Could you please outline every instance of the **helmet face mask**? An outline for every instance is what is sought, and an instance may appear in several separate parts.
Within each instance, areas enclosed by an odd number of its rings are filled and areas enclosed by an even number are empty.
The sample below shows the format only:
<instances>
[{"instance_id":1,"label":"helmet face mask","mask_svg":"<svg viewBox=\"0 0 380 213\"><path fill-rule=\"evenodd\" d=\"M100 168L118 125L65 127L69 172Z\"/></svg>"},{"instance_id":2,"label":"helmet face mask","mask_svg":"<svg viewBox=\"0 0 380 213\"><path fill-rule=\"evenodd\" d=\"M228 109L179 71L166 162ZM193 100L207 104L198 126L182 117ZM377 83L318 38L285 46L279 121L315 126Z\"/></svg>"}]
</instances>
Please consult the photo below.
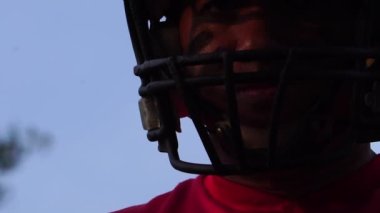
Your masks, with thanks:
<instances>
[{"instance_id":1,"label":"helmet face mask","mask_svg":"<svg viewBox=\"0 0 380 213\"><path fill-rule=\"evenodd\" d=\"M182 55L178 37L178 11L170 12L170 7L182 9L183 5L170 6L165 0L160 9L153 13L146 10L148 1L134 0L125 0L129 28L138 64L135 68L135 74L141 78L142 82L139 92L142 97L140 105L144 127L148 132L149 141L158 141L160 151L168 153L171 164L178 170L193 173L241 174L259 172L264 170L290 168L301 166L323 164L349 153L354 142L370 142L380 139L380 134L377 130L380 125L379 104L380 90L377 82L380 78L376 62L369 67L370 61L376 61L380 54L378 48L368 48L367 41L358 41L358 45L313 47L291 46L267 49L259 49L239 51L219 51L214 53ZM241 86L269 84L276 88L271 104L269 116L264 124L265 146L253 147L244 140L246 132L242 123L249 115L241 108L242 104L236 92ZM211 165L199 164L182 161L177 151L179 144L176 134L180 129L180 119L184 114L192 119L210 159ZM316 82L324 88L314 89L318 92L308 94L304 91L305 97L311 97L309 103L305 104L292 122L286 119L287 109L292 107L292 102L305 102L303 97L291 92L293 85L311 85ZM256 63L277 64L252 72L237 72L234 68L236 63ZM327 147L316 145L322 143L329 144L339 132L341 144L328 152L323 162L317 156ZM217 66L219 73L186 74L202 66ZM346 104L347 112L331 120L331 113L339 101ZM210 95L210 91L217 91L223 99L218 102L211 99L217 92ZM352 66L333 66L337 63L326 63L326 61L339 61L339 65L351 61ZM341 101L343 87L348 100ZM315 66L306 67L311 60Z\"/></svg>"}]
</instances>

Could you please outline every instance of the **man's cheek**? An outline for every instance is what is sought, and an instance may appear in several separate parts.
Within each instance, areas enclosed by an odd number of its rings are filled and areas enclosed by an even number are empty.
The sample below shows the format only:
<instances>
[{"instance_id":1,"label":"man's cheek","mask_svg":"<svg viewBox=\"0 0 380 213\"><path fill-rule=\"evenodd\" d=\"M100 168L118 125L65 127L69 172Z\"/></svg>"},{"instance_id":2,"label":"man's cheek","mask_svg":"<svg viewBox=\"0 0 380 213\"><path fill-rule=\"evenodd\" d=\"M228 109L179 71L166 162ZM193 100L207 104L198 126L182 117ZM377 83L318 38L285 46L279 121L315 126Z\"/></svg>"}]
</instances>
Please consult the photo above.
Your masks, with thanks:
<instances>
[{"instance_id":1,"label":"man's cheek","mask_svg":"<svg viewBox=\"0 0 380 213\"><path fill-rule=\"evenodd\" d=\"M181 18L180 17L179 27L179 31L180 41L183 52L187 52L187 47L189 46L191 27L193 23L192 18L193 20L193 13L190 7L189 7L184 10L184 11Z\"/></svg>"},{"instance_id":2,"label":"man's cheek","mask_svg":"<svg viewBox=\"0 0 380 213\"><path fill-rule=\"evenodd\" d=\"M176 112L178 118L181 118L189 116L189 111L187 106L186 105L182 95L180 95L178 91L174 91L170 93L171 97L171 100L175 108L175 112Z\"/></svg>"}]
</instances>

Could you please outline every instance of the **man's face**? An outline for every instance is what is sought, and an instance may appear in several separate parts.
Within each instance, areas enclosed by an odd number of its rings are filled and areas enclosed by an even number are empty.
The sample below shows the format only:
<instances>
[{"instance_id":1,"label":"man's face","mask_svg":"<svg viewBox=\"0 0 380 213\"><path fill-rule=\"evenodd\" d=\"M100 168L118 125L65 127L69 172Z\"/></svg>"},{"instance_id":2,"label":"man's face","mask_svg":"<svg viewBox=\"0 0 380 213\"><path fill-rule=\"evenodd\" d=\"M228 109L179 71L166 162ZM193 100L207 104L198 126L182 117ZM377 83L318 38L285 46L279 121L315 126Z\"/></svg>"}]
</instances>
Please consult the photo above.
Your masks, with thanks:
<instances>
[{"instance_id":1,"label":"man's face","mask_svg":"<svg viewBox=\"0 0 380 213\"><path fill-rule=\"evenodd\" d=\"M314 5L305 5L280 3L285 1L279 1L269 5L265 1L255 0L213 1L207 0L195 0L193 6L189 6L184 10L180 22L180 40L184 54L209 53L228 50L233 51L296 46L317 47L332 45L346 45L352 43L350 21L344 13L338 16L334 15L335 10L334 6L339 6L338 2L322 8L320 4ZM271 115L273 103L277 90L277 85L265 82L252 84L238 85L236 91L239 115L242 124L256 128L267 128ZM327 93L329 82L315 81L297 82L287 87L284 106L282 113L282 124L287 125L297 119L314 105L319 97ZM227 107L225 90L222 86L206 87L200 90L200 97L224 113ZM282 69L285 61L269 62L255 62L235 62L233 65L235 73L250 72L257 72L264 69ZM188 75L192 76L211 75L222 75L221 65L202 65L187 69ZM326 65L337 67L347 66L346 62L336 62L329 60L319 61L307 60L294 65L307 70L307 67L322 68Z\"/></svg>"}]
</instances>

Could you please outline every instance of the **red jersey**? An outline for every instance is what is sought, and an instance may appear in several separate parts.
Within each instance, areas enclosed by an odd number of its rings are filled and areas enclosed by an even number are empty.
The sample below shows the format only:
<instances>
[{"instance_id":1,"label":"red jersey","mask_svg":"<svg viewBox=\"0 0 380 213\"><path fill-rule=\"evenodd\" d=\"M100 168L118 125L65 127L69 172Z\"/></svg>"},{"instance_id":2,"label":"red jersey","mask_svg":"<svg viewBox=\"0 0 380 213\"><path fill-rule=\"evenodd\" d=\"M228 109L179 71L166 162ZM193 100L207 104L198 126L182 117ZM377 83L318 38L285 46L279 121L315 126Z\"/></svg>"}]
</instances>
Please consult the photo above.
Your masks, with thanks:
<instances>
[{"instance_id":1,"label":"red jersey","mask_svg":"<svg viewBox=\"0 0 380 213\"><path fill-rule=\"evenodd\" d=\"M297 199L286 198L268 193L230 181L218 176L202 176L182 182L173 190L157 197L145 204L133 206L113 213L219 213L321 213L380 213L380 156L377 157L358 171L334 183L329 185L318 191L309 194Z\"/></svg>"}]
</instances>

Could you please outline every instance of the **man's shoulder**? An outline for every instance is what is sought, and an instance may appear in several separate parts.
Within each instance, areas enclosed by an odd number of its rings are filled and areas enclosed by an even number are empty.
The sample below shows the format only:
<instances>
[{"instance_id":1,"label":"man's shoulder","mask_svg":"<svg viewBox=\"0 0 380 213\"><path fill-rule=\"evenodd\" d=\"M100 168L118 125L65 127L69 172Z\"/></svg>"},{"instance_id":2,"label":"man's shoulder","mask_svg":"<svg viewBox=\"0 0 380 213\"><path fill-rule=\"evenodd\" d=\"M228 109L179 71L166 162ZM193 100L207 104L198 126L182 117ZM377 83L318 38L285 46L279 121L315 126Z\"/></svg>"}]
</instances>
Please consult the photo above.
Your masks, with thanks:
<instances>
[{"instance_id":1,"label":"man's shoulder","mask_svg":"<svg viewBox=\"0 0 380 213\"><path fill-rule=\"evenodd\" d=\"M118 211L112 213L136 213L134 212L143 213L149 213L156 212L154 213L165 212L176 212L188 207L190 201L199 191L201 187L200 180L203 177L198 177L194 179L189 179L184 181L180 183L172 190L163 194L157 196L152 199L147 203L129 207Z\"/></svg>"}]
</instances>

